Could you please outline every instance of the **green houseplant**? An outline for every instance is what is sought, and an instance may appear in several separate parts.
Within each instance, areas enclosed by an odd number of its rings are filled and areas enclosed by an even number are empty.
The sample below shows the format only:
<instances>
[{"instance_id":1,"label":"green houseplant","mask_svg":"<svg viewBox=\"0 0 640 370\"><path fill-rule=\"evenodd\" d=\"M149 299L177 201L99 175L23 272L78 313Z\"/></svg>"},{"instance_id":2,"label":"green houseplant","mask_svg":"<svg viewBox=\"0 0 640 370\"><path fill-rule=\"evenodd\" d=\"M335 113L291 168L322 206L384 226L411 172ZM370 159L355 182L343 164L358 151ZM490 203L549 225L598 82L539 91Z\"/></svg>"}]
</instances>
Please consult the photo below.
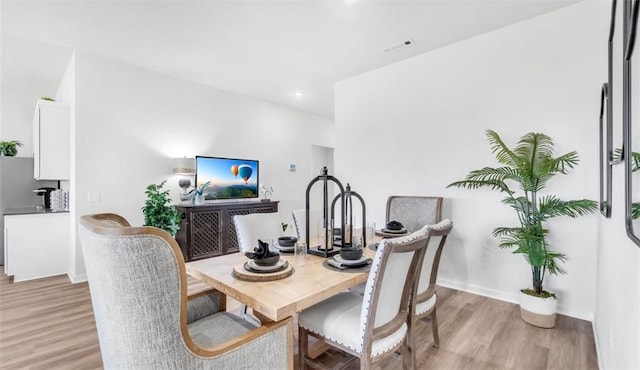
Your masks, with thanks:
<instances>
[{"instance_id":1,"label":"green houseplant","mask_svg":"<svg viewBox=\"0 0 640 370\"><path fill-rule=\"evenodd\" d=\"M18 147L22 147L23 144L19 141L18 141L12 140L14 141L0 141L0 155L9 156L15 156L17 153L17 149Z\"/></svg>"},{"instance_id":2,"label":"green houseplant","mask_svg":"<svg viewBox=\"0 0 640 370\"><path fill-rule=\"evenodd\" d=\"M559 264L567 259L564 254L552 250L547 238L548 232L543 223L557 216L576 217L597 211L597 202L586 199L564 201L553 195L541 195L540 191L544 189L550 179L559 174L567 174L578 162L578 154L574 151L553 158L554 143L550 137L541 133L528 133L522 136L514 149L509 149L496 132L487 129L486 134L492 150L501 167L486 167L472 171L463 180L451 183L447 186L471 189L486 188L498 191L506 195L502 202L514 209L519 221L519 226L496 227L493 231L493 236L501 238L499 246L503 248L515 248L513 254L522 254L530 266L532 277L532 289L522 290L522 293L543 298L552 298L555 302L555 296L543 289L545 274L562 274L567 273ZM518 186L520 193L511 188L513 184ZM552 318L555 326L555 310Z\"/></svg>"},{"instance_id":3,"label":"green houseplant","mask_svg":"<svg viewBox=\"0 0 640 370\"><path fill-rule=\"evenodd\" d=\"M150 184L146 189L145 193L147 197L145 204L142 208L145 220L144 226L153 226L165 230L173 236L176 234L180 227L181 216L174 206L170 205L169 190L163 190L166 180L158 184Z\"/></svg>"}]
</instances>

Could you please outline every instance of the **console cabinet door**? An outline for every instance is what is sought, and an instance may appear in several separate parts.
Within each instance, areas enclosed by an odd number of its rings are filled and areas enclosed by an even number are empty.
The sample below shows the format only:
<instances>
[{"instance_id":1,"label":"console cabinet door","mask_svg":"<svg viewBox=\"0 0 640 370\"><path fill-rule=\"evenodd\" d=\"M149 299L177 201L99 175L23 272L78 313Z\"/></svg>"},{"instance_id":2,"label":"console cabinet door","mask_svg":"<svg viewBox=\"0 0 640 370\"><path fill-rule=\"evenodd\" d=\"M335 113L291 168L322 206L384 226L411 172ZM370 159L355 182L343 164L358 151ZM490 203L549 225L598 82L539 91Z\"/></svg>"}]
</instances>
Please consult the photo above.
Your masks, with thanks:
<instances>
[{"instance_id":1,"label":"console cabinet door","mask_svg":"<svg viewBox=\"0 0 640 370\"><path fill-rule=\"evenodd\" d=\"M253 213L251 208L237 208L235 209L228 209L225 213L225 229L226 235L225 246L226 254L237 252L239 252L239 246L237 234L233 220L234 215L245 215Z\"/></svg>"},{"instance_id":2,"label":"console cabinet door","mask_svg":"<svg viewBox=\"0 0 640 370\"><path fill-rule=\"evenodd\" d=\"M189 260L194 260L218 256L223 254L223 243L221 229L223 215L221 210L205 210L199 211L191 212L191 239L190 256Z\"/></svg>"}]
</instances>

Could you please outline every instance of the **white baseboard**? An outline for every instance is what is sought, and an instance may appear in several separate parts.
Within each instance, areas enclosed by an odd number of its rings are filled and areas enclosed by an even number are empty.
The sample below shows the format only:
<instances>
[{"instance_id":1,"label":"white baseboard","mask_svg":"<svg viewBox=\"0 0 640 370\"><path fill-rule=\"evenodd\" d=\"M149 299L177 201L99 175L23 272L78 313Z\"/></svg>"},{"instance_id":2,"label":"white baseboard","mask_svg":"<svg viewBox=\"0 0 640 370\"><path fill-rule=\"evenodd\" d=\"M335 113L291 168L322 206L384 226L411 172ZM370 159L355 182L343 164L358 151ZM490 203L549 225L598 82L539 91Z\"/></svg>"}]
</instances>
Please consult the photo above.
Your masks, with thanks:
<instances>
[{"instance_id":1,"label":"white baseboard","mask_svg":"<svg viewBox=\"0 0 640 370\"><path fill-rule=\"evenodd\" d=\"M70 272L68 272L67 275L69 278L72 284L85 282L89 279L88 278L86 274L74 275Z\"/></svg>"},{"instance_id":2,"label":"white baseboard","mask_svg":"<svg viewBox=\"0 0 640 370\"><path fill-rule=\"evenodd\" d=\"M516 304L519 304L518 296L516 292L511 294L505 292L468 284L452 280L438 278L437 284L445 287L475 294L491 298ZM559 304L558 307L558 313L568 316L588 321L593 322L594 316L593 312L571 309Z\"/></svg>"},{"instance_id":3,"label":"white baseboard","mask_svg":"<svg viewBox=\"0 0 640 370\"><path fill-rule=\"evenodd\" d=\"M438 278L437 285L449 288L479 295L491 298L516 304L519 304L518 298L516 293L510 294L504 293L506 292L486 288L478 286L471 285L457 281L446 279Z\"/></svg>"}]
</instances>

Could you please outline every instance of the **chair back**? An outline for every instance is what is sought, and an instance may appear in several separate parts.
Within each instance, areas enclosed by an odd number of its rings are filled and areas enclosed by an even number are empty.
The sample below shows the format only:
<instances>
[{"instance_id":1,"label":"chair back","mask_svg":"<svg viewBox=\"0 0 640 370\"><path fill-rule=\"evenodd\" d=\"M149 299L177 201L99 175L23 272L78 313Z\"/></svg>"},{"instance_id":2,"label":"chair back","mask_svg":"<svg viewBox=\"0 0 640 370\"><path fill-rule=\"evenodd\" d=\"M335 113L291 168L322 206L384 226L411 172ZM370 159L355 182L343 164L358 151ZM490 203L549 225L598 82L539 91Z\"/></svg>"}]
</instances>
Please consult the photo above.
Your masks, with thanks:
<instances>
[{"instance_id":1,"label":"chair back","mask_svg":"<svg viewBox=\"0 0 640 370\"><path fill-rule=\"evenodd\" d=\"M282 236L282 224L279 212L273 213L256 213L244 215L235 215L233 219L238 239L239 248L241 252L253 252L254 248L258 245L257 241L260 239L265 242L272 241L277 244L277 238Z\"/></svg>"},{"instance_id":2,"label":"chair back","mask_svg":"<svg viewBox=\"0 0 640 370\"><path fill-rule=\"evenodd\" d=\"M152 227L129 227L129 223L120 216L112 214L84 215L80 220L80 235L102 356L105 368L160 368L184 355L184 343L191 344L191 338L182 338L186 328L186 279L183 257L175 240L165 231Z\"/></svg>"},{"instance_id":3,"label":"chair back","mask_svg":"<svg viewBox=\"0 0 640 370\"><path fill-rule=\"evenodd\" d=\"M420 229L425 225L432 225L440 222L441 218L442 197L424 196L399 196L395 195L389 197L387 201L386 216L386 222L395 221L401 222L410 233Z\"/></svg>"},{"instance_id":4,"label":"chair back","mask_svg":"<svg viewBox=\"0 0 640 370\"><path fill-rule=\"evenodd\" d=\"M372 342L385 337L392 336L400 342L403 338L407 331L406 321L409 310L410 294L415 282L423 257L429 234L429 228L425 227L407 236L382 240L379 244L378 249L374 258L365 288L361 316L361 327L363 334L363 355L368 357L371 353Z\"/></svg>"},{"instance_id":5,"label":"chair back","mask_svg":"<svg viewBox=\"0 0 640 370\"><path fill-rule=\"evenodd\" d=\"M429 226L430 234L428 244L418 281L417 296L416 303L424 302L430 298L435 291L438 269L441 256L448 235L452 229L453 225L451 220L446 219L436 224ZM439 242L437 246L431 242L431 237L440 237Z\"/></svg>"},{"instance_id":6,"label":"chair back","mask_svg":"<svg viewBox=\"0 0 640 370\"><path fill-rule=\"evenodd\" d=\"M304 241L306 238L306 210L302 209L303 210L293 210L292 215L298 239ZM318 227L318 221L322 214L321 210L310 210L310 239L315 239L318 235L317 229Z\"/></svg>"}]
</instances>

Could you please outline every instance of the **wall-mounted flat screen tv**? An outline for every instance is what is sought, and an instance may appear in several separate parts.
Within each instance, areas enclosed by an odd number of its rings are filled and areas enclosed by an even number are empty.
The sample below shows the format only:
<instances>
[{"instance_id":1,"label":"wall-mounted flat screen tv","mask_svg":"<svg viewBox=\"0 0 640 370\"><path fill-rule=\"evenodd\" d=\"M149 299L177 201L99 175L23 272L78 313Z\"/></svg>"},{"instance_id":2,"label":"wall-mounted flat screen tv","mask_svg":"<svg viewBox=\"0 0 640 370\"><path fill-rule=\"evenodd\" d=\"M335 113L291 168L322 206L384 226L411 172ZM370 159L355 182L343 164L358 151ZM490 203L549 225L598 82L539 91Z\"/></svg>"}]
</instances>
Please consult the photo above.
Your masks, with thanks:
<instances>
[{"instance_id":1,"label":"wall-mounted flat screen tv","mask_svg":"<svg viewBox=\"0 0 640 370\"><path fill-rule=\"evenodd\" d=\"M205 191L208 193L205 199L230 199L257 198L259 195L258 191L259 177L259 161L253 160L200 156L196 156L196 186L198 187L210 180L210 183Z\"/></svg>"}]
</instances>

